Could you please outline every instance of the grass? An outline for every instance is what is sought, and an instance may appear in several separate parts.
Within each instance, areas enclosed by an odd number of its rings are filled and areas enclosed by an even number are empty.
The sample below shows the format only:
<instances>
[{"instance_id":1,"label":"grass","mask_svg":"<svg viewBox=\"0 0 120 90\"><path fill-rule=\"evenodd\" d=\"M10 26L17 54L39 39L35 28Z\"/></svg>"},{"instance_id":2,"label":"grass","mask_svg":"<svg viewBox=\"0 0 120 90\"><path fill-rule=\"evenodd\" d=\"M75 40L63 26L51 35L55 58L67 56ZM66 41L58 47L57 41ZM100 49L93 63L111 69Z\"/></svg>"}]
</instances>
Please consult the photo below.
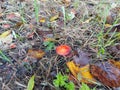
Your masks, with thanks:
<instances>
[{"instance_id":1,"label":"grass","mask_svg":"<svg viewBox=\"0 0 120 90\"><path fill-rule=\"evenodd\" d=\"M11 62L9 58L0 50L0 57L1 55L0 59L1 57L2 59L8 61L6 62Z\"/></svg>"},{"instance_id":2,"label":"grass","mask_svg":"<svg viewBox=\"0 0 120 90\"><path fill-rule=\"evenodd\" d=\"M35 11L36 22L39 23L39 8L38 1L36 0L34 0L34 4L33 2Z\"/></svg>"},{"instance_id":3,"label":"grass","mask_svg":"<svg viewBox=\"0 0 120 90\"><path fill-rule=\"evenodd\" d=\"M21 19L24 24L28 22L26 20L25 17L25 13L24 8L26 8L24 5L20 4L19 10L20 16L21 14Z\"/></svg>"},{"instance_id":4,"label":"grass","mask_svg":"<svg viewBox=\"0 0 120 90\"><path fill-rule=\"evenodd\" d=\"M100 31L97 36L97 41L98 51L98 55L97 53L98 58L102 58L100 59L106 58L101 56L103 56L107 53L106 48L111 45L114 44L115 44L115 39L112 38L115 36L115 30L107 41L105 40L105 36L109 34L110 32L110 31L117 22L119 19L115 20L113 23L113 24L109 30L107 30L106 34L104 30L105 30L106 19L110 12L111 7L108 5L102 10L101 9L99 13L99 11L97 12L101 15L99 16L103 17L102 23L102 27ZM104 6L102 6L103 4L102 3L104 2L101 2L98 6L97 8L102 7Z\"/></svg>"},{"instance_id":5,"label":"grass","mask_svg":"<svg viewBox=\"0 0 120 90\"><path fill-rule=\"evenodd\" d=\"M18 11L21 14L20 19L25 24L21 26L23 27L13 27L9 28L15 32L14 34L16 38L13 38L13 42L17 45L15 49L9 49L6 56L2 50L0 52L1 64L3 60L4 60L8 62L12 59L13 63L14 62L13 66L8 65L12 71L12 72L4 71L5 73L2 72L3 78L7 77L7 75L11 75L14 71L15 73L15 78L10 80L9 81L8 85L7 83L3 81L6 85L6 87L8 87L13 90L17 90L19 87L24 90L25 88L21 86L13 84L14 80L18 81L22 84L27 85L28 83L28 78L31 79L30 77L32 76L30 72L35 75L35 84L34 89L37 90L38 88L42 90L49 90L58 89L58 90L62 89L73 90L76 88L82 90L86 90L84 89L90 90L90 87L84 83L76 82L79 85L74 85L73 82L69 81L68 73L71 74L69 73L71 72L66 72L67 67L66 66L66 62L67 62L74 59L71 57L64 57L57 55L55 51L55 47L62 44L66 44L72 47L72 52L76 51L78 49L85 51L90 54L91 60L98 60L98 58L103 60L110 57L106 55L109 53L107 50L108 47L114 45L118 42L116 36L117 35L116 31L112 32L112 35L110 30L116 25L117 25L120 20L119 16L118 16L109 29L105 33L106 18L111 10L111 2L105 1L94 1L96 0L88 1L72 0L70 4L66 4L60 0L24 0L22 3L26 4L23 6L19 6L15 3L16 0L15 0L11 2L15 4L16 5L13 6L9 6L14 8L19 7L19 10L15 9L13 13ZM44 56L40 59L38 59L31 57L27 54L28 50L32 48L35 49L40 49L44 51L45 52L45 56ZM45 42L44 43L44 38L48 38L50 34L45 32L47 31L51 31L53 35L51 36L50 37L51 38L55 39L56 41L55 43L51 41ZM12 25L16 25L16 21L12 20L7 20L4 14L1 19L8 22L8 21L12 23ZM27 35L34 31L35 33L32 39L27 39ZM50 17L55 15L58 14L57 18L52 21L50 21ZM46 20L43 22L39 22L39 16L43 17ZM0 26L1 29L0 33L5 31L8 29L4 29ZM75 10L75 17L71 12L72 9ZM23 61L27 57L27 59L29 59L27 63ZM110 35L109 39L105 36ZM7 56L7 55L10 56L10 60ZM10 3L9 3L8 5L14 5ZM0 66L0 70L3 69ZM4 75L6 72L7 74L6 76ZM6 69L7 65L7 63L5 67ZM32 84L33 82L33 77L32 79ZM61 72L62 73L57 73L57 72ZM28 8L30 8L29 12Z\"/></svg>"},{"instance_id":6,"label":"grass","mask_svg":"<svg viewBox=\"0 0 120 90\"><path fill-rule=\"evenodd\" d=\"M62 10L64 23L64 28L66 25L66 14L65 7L63 5L61 8Z\"/></svg>"}]
</instances>

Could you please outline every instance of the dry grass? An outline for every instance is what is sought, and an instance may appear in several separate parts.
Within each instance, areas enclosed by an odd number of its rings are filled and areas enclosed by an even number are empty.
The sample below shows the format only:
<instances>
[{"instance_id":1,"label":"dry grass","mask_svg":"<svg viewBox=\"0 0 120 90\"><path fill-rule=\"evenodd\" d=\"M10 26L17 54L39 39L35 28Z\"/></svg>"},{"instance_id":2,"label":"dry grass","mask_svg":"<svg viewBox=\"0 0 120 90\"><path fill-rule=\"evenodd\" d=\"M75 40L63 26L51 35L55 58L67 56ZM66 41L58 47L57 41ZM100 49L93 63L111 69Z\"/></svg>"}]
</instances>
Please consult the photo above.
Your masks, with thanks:
<instances>
[{"instance_id":1,"label":"dry grass","mask_svg":"<svg viewBox=\"0 0 120 90\"><path fill-rule=\"evenodd\" d=\"M99 50L98 45L98 37L97 37L99 33L102 29L104 24L104 21L107 15L111 12L115 14L114 21L118 18L120 18L120 14L119 14L117 9L113 10L110 6L114 4L118 6L120 5L120 4L119 0L109 0L105 1L97 0L73 0L68 4L62 2L62 0L40 0L38 1L39 11L38 16L39 14L39 19L41 18L45 18L47 22L43 23L37 23L36 20L35 12L33 2L33 0L23 0L23 2L19 2L18 0L5 0L5 2L0 1L1 5L3 10L0 14L1 15L2 14L1 20L0 33L1 33L7 30L1 26L5 23L10 24L11 26L10 30L14 30L16 34L20 35L19 36L16 40L15 38L14 41L17 45L17 49L8 50L4 51L7 56L11 58L12 62L12 64L10 64L1 59L0 74L0 86L2 90L24 90L31 75L36 74L35 85L35 89L33 90L53 90L55 89L52 82L58 72L63 72L61 73L66 74L66 61L72 60L72 56L71 58L62 57L57 55L54 49L48 52L47 51L45 56L40 60L36 62L29 63L28 66L24 66L23 61L23 60L26 56L27 52L28 49L34 47L38 49L42 49L45 50L45 46L43 44L43 36L38 34L36 30L47 31L52 31L52 36L49 37L53 38L58 39L55 45L66 44L70 45L72 48L72 50L76 50L78 48L90 53L92 59L97 59L97 55ZM70 13L72 9L76 12L75 18L69 21L69 20L64 21L64 17L61 8L63 5L65 8L65 13ZM21 16L19 17L21 18L15 18L14 20L10 20L6 18L6 16L11 13L15 13ZM59 18L56 20L52 22L49 21L50 17L55 15L59 13ZM36 33L36 36L31 40L27 39L27 35L32 32ZM109 7L108 12L107 14L105 10L106 10L107 5ZM18 23L22 23L19 26ZM120 6L119 9L120 11Z\"/></svg>"}]
</instances>

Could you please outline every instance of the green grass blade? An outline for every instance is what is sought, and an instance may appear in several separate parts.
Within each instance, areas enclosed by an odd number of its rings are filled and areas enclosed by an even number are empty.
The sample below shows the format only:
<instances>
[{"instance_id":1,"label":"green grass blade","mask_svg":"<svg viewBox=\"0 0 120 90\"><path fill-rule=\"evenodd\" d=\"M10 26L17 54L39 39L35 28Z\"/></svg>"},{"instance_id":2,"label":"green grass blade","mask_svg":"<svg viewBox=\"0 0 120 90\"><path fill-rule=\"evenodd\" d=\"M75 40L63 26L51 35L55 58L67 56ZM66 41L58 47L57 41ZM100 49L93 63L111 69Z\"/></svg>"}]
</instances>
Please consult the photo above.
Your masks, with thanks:
<instances>
[{"instance_id":1,"label":"green grass blade","mask_svg":"<svg viewBox=\"0 0 120 90\"><path fill-rule=\"evenodd\" d=\"M36 19L37 23L39 22L39 7L37 3L38 3L37 0L34 0L34 6Z\"/></svg>"},{"instance_id":2,"label":"green grass blade","mask_svg":"<svg viewBox=\"0 0 120 90\"><path fill-rule=\"evenodd\" d=\"M9 58L3 54L3 53L0 49L0 55L2 58L3 59L9 62L11 62Z\"/></svg>"},{"instance_id":3,"label":"green grass blade","mask_svg":"<svg viewBox=\"0 0 120 90\"><path fill-rule=\"evenodd\" d=\"M33 75L30 79L28 83L27 90L33 90L34 86L35 81L34 83L35 75Z\"/></svg>"}]
</instances>

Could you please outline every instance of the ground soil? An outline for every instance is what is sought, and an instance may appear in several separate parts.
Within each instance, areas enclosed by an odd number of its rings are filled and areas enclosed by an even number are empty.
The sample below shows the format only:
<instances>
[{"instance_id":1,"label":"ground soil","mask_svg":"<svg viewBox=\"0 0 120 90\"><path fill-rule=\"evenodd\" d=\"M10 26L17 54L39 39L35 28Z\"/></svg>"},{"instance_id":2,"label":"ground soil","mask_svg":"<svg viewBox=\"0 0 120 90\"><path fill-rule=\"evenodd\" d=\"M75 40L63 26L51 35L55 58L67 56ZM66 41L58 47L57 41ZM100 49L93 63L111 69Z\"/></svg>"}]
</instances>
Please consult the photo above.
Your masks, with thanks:
<instances>
[{"instance_id":1,"label":"ground soil","mask_svg":"<svg viewBox=\"0 0 120 90\"><path fill-rule=\"evenodd\" d=\"M73 56L65 57L56 54L55 49L58 45L65 44L69 45L72 49L72 53L73 52L79 49L87 53L92 60L107 59L115 59L120 60L120 45L119 43L120 39L118 39L111 45L105 48L106 50L104 55L98 57L99 45L98 40L98 36L104 25L104 18L106 17L101 14L107 8L104 8L108 6L112 8L109 9L109 13L106 18L106 24L113 25L113 24L117 18L120 18L120 2L116 0L109 0L102 2L99 0L37 0L37 4L39 8L38 13L38 23L36 19L37 17L35 11L34 0L0 0L0 31L1 35L4 31L10 30L19 36L11 40L17 46L14 48L0 48L3 54L10 59L11 62L6 61L5 58L0 58L0 90L25 90L27 86L29 80L32 75L36 74L35 81L35 85L34 90L56 90L53 84L53 80L55 79L58 72L63 72L61 73L66 75L71 74L67 70L66 62L73 60ZM44 51L45 55L39 59L31 57L28 57L28 50L31 49L37 50L39 49ZM46 46L43 44L45 39L46 38L51 38L55 40L54 42L55 46L52 50L46 50ZM116 32L119 32L120 28L119 27L120 19L115 25L118 29L115 31L113 28L104 38L106 42L111 36L111 33ZM63 9L62 11L63 6L65 9L65 13L71 14L71 11L75 15L74 18L66 20L64 18ZM98 90L108 90L103 86L98 86ZM52 17L58 14L58 17L52 21L50 21L51 16ZM110 27L104 27L104 34ZM7 23L8 27L4 27ZM80 83L77 87L79 87ZM26 60L27 57L27 62Z\"/></svg>"}]
</instances>

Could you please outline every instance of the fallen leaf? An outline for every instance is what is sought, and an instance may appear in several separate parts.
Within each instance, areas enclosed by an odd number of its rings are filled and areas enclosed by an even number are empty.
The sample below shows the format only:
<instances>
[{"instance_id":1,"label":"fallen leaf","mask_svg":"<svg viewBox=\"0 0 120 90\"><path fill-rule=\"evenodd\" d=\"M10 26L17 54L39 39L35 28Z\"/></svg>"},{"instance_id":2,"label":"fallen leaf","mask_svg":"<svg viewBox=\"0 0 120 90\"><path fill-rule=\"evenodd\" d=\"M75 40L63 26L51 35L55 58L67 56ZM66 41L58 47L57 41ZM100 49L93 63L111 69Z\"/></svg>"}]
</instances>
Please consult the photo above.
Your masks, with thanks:
<instances>
[{"instance_id":1,"label":"fallen leaf","mask_svg":"<svg viewBox=\"0 0 120 90\"><path fill-rule=\"evenodd\" d=\"M104 31L105 33L108 32L109 28L110 29L109 33L118 32L120 32L120 24L117 24L113 26L110 26L110 24L106 24L105 23L105 27L107 25L108 27L107 29L107 26L105 30ZM111 29L111 27L112 27L112 28Z\"/></svg>"},{"instance_id":2,"label":"fallen leaf","mask_svg":"<svg viewBox=\"0 0 120 90\"><path fill-rule=\"evenodd\" d=\"M92 17L88 19L81 23L85 24L83 23L89 23L92 19L94 17Z\"/></svg>"},{"instance_id":3,"label":"fallen leaf","mask_svg":"<svg viewBox=\"0 0 120 90\"><path fill-rule=\"evenodd\" d=\"M120 58L120 44L112 46L111 46L107 48L107 50L110 54L112 56L116 58Z\"/></svg>"},{"instance_id":4,"label":"fallen leaf","mask_svg":"<svg viewBox=\"0 0 120 90\"><path fill-rule=\"evenodd\" d=\"M109 61L110 63L116 67L120 69L120 61L110 60Z\"/></svg>"},{"instance_id":5,"label":"fallen leaf","mask_svg":"<svg viewBox=\"0 0 120 90\"><path fill-rule=\"evenodd\" d=\"M52 42L50 41L54 42L58 41L53 38L46 38L45 37L44 42Z\"/></svg>"},{"instance_id":6,"label":"fallen leaf","mask_svg":"<svg viewBox=\"0 0 120 90\"><path fill-rule=\"evenodd\" d=\"M16 12L17 13L13 12L15 13L10 13L6 15L6 18L11 20L17 18L15 17L20 17L21 15L20 14Z\"/></svg>"},{"instance_id":7,"label":"fallen leaf","mask_svg":"<svg viewBox=\"0 0 120 90\"><path fill-rule=\"evenodd\" d=\"M73 61L68 62L66 63L72 74L76 77L77 77L77 75L79 72L79 67L77 67Z\"/></svg>"},{"instance_id":8,"label":"fallen leaf","mask_svg":"<svg viewBox=\"0 0 120 90\"><path fill-rule=\"evenodd\" d=\"M45 18L40 18L39 22L43 23L47 20Z\"/></svg>"},{"instance_id":9,"label":"fallen leaf","mask_svg":"<svg viewBox=\"0 0 120 90\"><path fill-rule=\"evenodd\" d=\"M24 24L23 22L17 22L15 26L13 27L18 28Z\"/></svg>"},{"instance_id":10,"label":"fallen leaf","mask_svg":"<svg viewBox=\"0 0 120 90\"><path fill-rule=\"evenodd\" d=\"M108 28L112 26L111 24L105 24L105 27Z\"/></svg>"},{"instance_id":11,"label":"fallen leaf","mask_svg":"<svg viewBox=\"0 0 120 90\"><path fill-rule=\"evenodd\" d=\"M90 71L93 77L98 80L106 86L113 87L120 87L120 61L110 61L112 60L105 61L101 60L103 61L99 60L94 63L90 65Z\"/></svg>"},{"instance_id":12,"label":"fallen leaf","mask_svg":"<svg viewBox=\"0 0 120 90\"><path fill-rule=\"evenodd\" d=\"M62 2L68 6L70 4L71 0L62 0Z\"/></svg>"},{"instance_id":13,"label":"fallen leaf","mask_svg":"<svg viewBox=\"0 0 120 90\"><path fill-rule=\"evenodd\" d=\"M43 39L47 37L48 39L48 37L51 38L53 37L53 31L45 31L41 30L37 30L35 31L39 34L37 35L40 35Z\"/></svg>"},{"instance_id":14,"label":"fallen leaf","mask_svg":"<svg viewBox=\"0 0 120 90\"><path fill-rule=\"evenodd\" d=\"M116 25L112 28L110 32L115 32L113 31L120 32L120 24L119 24L117 25Z\"/></svg>"},{"instance_id":15,"label":"fallen leaf","mask_svg":"<svg viewBox=\"0 0 120 90\"><path fill-rule=\"evenodd\" d=\"M95 80L92 76L89 71L89 64L88 64L85 66L80 68L80 67L76 65L73 61L68 62L66 63L71 72L74 76L77 80L78 79L78 75L82 76L81 77L80 83L81 82L86 82L84 83L94 84L91 82L95 82Z\"/></svg>"},{"instance_id":16,"label":"fallen leaf","mask_svg":"<svg viewBox=\"0 0 120 90\"><path fill-rule=\"evenodd\" d=\"M0 38L4 38L10 34L11 32L11 30L10 30L3 32L0 36Z\"/></svg>"},{"instance_id":17,"label":"fallen leaf","mask_svg":"<svg viewBox=\"0 0 120 90\"><path fill-rule=\"evenodd\" d=\"M27 55L34 58L39 59L41 59L45 54L45 52L39 49L38 50L34 49L29 49Z\"/></svg>"},{"instance_id":18,"label":"fallen leaf","mask_svg":"<svg viewBox=\"0 0 120 90\"><path fill-rule=\"evenodd\" d=\"M32 33L28 33L27 38L29 39L33 39L35 33L33 31Z\"/></svg>"},{"instance_id":19,"label":"fallen leaf","mask_svg":"<svg viewBox=\"0 0 120 90\"><path fill-rule=\"evenodd\" d=\"M111 14L107 16L106 19L106 24L112 24L114 21L114 19L112 15Z\"/></svg>"},{"instance_id":20,"label":"fallen leaf","mask_svg":"<svg viewBox=\"0 0 120 90\"><path fill-rule=\"evenodd\" d=\"M54 21L59 18L59 17L58 13L57 15L53 16L50 18L50 22Z\"/></svg>"},{"instance_id":21,"label":"fallen leaf","mask_svg":"<svg viewBox=\"0 0 120 90\"><path fill-rule=\"evenodd\" d=\"M16 48L16 44L15 43L11 43L13 44L10 44L10 49L12 49Z\"/></svg>"},{"instance_id":22,"label":"fallen leaf","mask_svg":"<svg viewBox=\"0 0 120 90\"><path fill-rule=\"evenodd\" d=\"M0 49L3 50L9 49L9 45L11 44L13 39L13 35L11 34L11 30L9 30L5 32L0 35Z\"/></svg>"},{"instance_id":23,"label":"fallen leaf","mask_svg":"<svg viewBox=\"0 0 120 90\"><path fill-rule=\"evenodd\" d=\"M4 24L1 26L5 29L10 28L10 24Z\"/></svg>"},{"instance_id":24,"label":"fallen leaf","mask_svg":"<svg viewBox=\"0 0 120 90\"><path fill-rule=\"evenodd\" d=\"M83 51L78 49L76 53L78 54L73 56L73 60L75 63L76 64L81 66L79 67L87 65L88 63L89 65L90 58L87 56L89 56L88 53L87 53Z\"/></svg>"},{"instance_id":25,"label":"fallen leaf","mask_svg":"<svg viewBox=\"0 0 120 90\"><path fill-rule=\"evenodd\" d=\"M35 75L33 75L30 79L27 86L27 90L33 90L35 82L34 79L35 79Z\"/></svg>"},{"instance_id":26,"label":"fallen leaf","mask_svg":"<svg viewBox=\"0 0 120 90\"><path fill-rule=\"evenodd\" d=\"M72 75L70 74L68 77L69 81L71 81L76 85L78 80Z\"/></svg>"}]
</instances>

